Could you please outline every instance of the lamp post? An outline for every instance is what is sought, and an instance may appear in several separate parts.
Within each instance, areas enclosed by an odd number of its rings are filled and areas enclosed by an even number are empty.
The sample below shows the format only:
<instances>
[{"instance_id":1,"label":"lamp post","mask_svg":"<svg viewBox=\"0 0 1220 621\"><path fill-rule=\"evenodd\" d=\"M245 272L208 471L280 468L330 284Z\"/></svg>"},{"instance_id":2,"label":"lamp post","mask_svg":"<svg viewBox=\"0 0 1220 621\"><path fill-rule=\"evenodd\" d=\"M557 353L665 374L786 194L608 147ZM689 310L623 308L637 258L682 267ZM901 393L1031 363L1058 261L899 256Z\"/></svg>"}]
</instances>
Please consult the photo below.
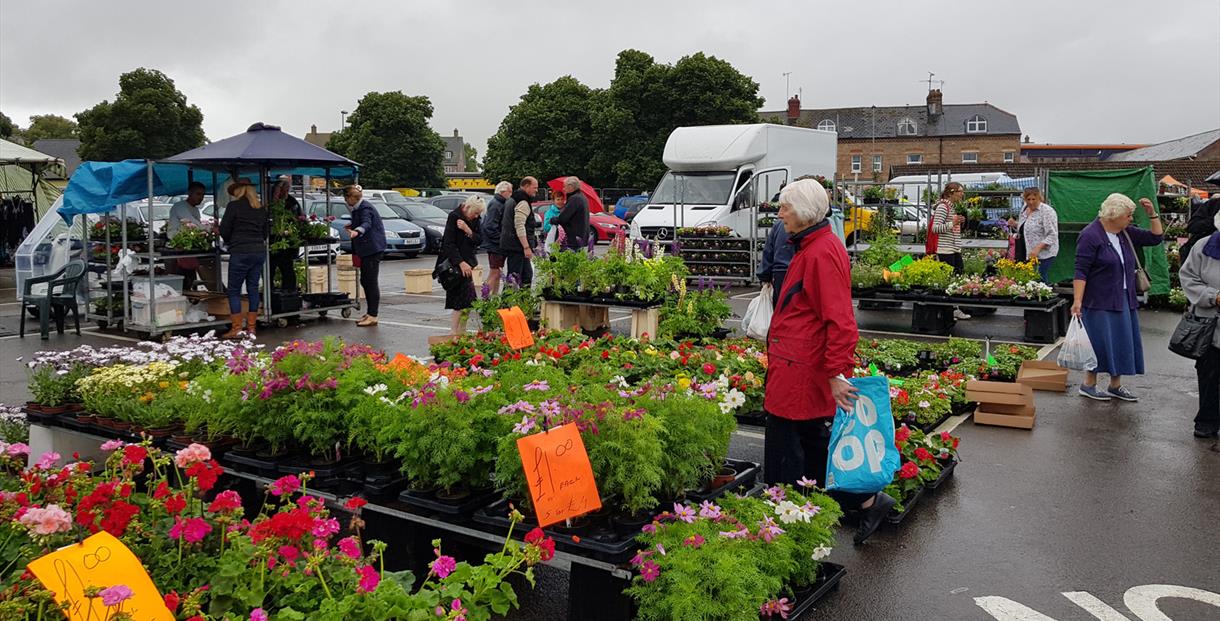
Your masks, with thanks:
<instances>
[{"instance_id":1,"label":"lamp post","mask_svg":"<svg viewBox=\"0 0 1220 621\"><path fill-rule=\"evenodd\" d=\"M341 128L340 126L341 132L345 127L345 120L346 116L349 112L345 110L341 110Z\"/></svg>"}]
</instances>

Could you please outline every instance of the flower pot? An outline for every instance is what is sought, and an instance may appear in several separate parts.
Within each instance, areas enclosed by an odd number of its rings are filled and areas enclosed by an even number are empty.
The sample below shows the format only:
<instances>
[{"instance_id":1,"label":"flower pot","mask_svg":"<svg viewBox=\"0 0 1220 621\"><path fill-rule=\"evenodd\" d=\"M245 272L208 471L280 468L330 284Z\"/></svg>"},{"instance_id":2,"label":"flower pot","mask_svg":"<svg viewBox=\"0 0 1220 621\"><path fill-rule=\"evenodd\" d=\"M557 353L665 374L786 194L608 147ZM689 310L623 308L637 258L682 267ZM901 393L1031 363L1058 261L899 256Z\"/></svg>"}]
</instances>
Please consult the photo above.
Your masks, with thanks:
<instances>
[{"instance_id":1,"label":"flower pot","mask_svg":"<svg viewBox=\"0 0 1220 621\"><path fill-rule=\"evenodd\" d=\"M592 525L591 520L586 516L579 516L566 521L558 523L548 527L553 529L557 532L565 535L578 536L585 535L590 529Z\"/></svg>"},{"instance_id":2,"label":"flower pot","mask_svg":"<svg viewBox=\"0 0 1220 621\"><path fill-rule=\"evenodd\" d=\"M40 402L34 401L27 401L25 405L25 410L33 412L43 412L43 407Z\"/></svg>"},{"instance_id":3,"label":"flower pot","mask_svg":"<svg viewBox=\"0 0 1220 621\"><path fill-rule=\"evenodd\" d=\"M58 405L56 406L42 406L41 412L45 414L61 414L67 411L67 405Z\"/></svg>"},{"instance_id":4,"label":"flower pot","mask_svg":"<svg viewBox=\"0 0 1220 621\"><path fill-rule=\"evenodd\" d=\"M167 427L151 428L152 429L147 428L142 431L155 440L165 439L171 436L175 431L174 426L165 426Z\"/></svg>"},{"instance_id":5,"label":"flower pot","mask_svg":"<svg viewBox=\"0 0 1220 621\"><path fill-rule=\"evenodd\" d=\"M614 531L623 536L633 536L639 533L644 526L652 522L654 515L650 512L644 512L635 514L616 514L612 516L611 521Z\"/></svg>"},{"instance_id":6,"label":"flower pot","mask_svg":"<svg viewBox=\"0 0 1220 621\"><path fill-rule=\"evenodd\" d=\"M456 504L462 502L471 495L470 489L460 488L456 488L452 490L440 490L435 493L435 498L441 502L452 503Z\"/></svg>"},{"instance_id":7,"label":"flower pot","mask_svg":"<svg viewBox=\"0 0 1220 621\"><path fill-rule=\"evenodd\" d=\"M66 412L79 412L84 410L83 403L77 402L73 402L69 403L65 403L64 406Z\"/></svg>"},{"instance_id":8,"label":"flower pot","mask_svg":"<svg viewBox=\"0 0 1220 621\"><path fill-rule=\"evenodd\" d=\"M727 466L723 466L713 477L710 483L710 489L715 489L731 483L735 479L737 472L734 468Z\"/></svg>"}]
</instances>

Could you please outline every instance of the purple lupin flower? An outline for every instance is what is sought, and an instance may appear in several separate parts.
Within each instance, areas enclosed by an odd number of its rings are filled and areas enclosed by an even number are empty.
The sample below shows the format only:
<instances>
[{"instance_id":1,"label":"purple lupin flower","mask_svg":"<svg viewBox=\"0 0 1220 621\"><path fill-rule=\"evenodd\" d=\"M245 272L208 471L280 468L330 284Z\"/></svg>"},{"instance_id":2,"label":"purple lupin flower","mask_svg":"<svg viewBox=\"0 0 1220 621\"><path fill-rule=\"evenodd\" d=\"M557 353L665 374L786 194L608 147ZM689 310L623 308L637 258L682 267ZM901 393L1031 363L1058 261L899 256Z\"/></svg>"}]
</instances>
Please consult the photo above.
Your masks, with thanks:
<instances>
[{"instance_id":1,"label":"purple lupin flower","mask_svg":"<svg viewBox=\"0 0 1220 621\"><path fill-rule=\"evenodd\" d=\"M488 282L483 282L481 289L481 299L488 300L491 296L491 288Z\"/></svg>"},{"instance_id":2,"label":"purple lupin flower","mask_svg":"<svg viewBox=\"0 0 1220 621\"><path fill-rule=\"evenodd\" d=\"M594 253L596 244L597 238L595 234L591 234L587 243L587 249L590 255Z\"/></svg>"},{"instance_id":3,"label":"purple lupin flower","mask_svg":"<svg viewBox=\"0 0 1220 621\"><path fill-rule=\"evenodd\" d=\"M558 230L557 235L556 242L560 248L564 248L567 237L566 232L561 225Z\"/></svg>"}]
</instances>

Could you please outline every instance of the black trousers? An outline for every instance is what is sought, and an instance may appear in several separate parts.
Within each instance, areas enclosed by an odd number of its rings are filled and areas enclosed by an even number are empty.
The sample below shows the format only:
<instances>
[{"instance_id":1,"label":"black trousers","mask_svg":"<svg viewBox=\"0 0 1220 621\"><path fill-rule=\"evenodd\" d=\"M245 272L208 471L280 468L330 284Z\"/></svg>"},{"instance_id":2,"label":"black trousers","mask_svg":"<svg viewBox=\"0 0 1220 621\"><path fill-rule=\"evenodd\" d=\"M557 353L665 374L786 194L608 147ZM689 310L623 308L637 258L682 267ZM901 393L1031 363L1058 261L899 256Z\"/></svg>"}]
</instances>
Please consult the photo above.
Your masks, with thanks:
<instances>
[{"instance_id":1,"label":"black trousers","mask_svg":"<svg viewBox=\"0 0 1220 621\"><path fill-rule=\"evenodd\" d=\"M281 289L285 291L294 291L298 289L295 268L295 262L298 256L298 252L294 250L280 251L271 253L270 258L270 264L271 270L270 275L272 283L278 270L281 277Z\"/></svg>"},{"instance_id":2,"label":"black trousers","mask_svg":"<svg viewBox=\"0 0 1220 621\"><path fill-rule=\"evenodd\" d=\"M380 298L379 281L379 269L384 253L380 252L370 255L360 257L361 266L360 283L365 295L367 304L367 314L373 317L378 316Z\"/></svg>"},{"instance_id":3,"label":"black trousers","mask_svg":"<svg viewBox=\"0 0 1220 621\"><path fill-rule=\"evenodd\" d=\"M957 254L937 254L938 260L953 267L954 274L962 274L964 271L964 264L962 255L959 253Z\"/></svg>"},{"instance_id":4,"label":"black trousers","mask_svg":"<svg viewBox=\"0 0 1220 621\"><path fill-rule=\"evenodd\" d=\"M526 258L524 253L507 253L505 271L501 282L506 282L509 275L514 275L518 285L523 286L532 284L532 279L533 273L531 260Z\"/></svg>"},{"instance_id":5,"label":"black trousers","mask_svg":"<svg viewBox=\"0 0 1220 621\"><path fill-rule=\"evenodd\" d=\"M783 418L767 413L764 444L764 481L769 484L785 483L794 485L802 476L815 480L820 487L825 485L831 428L833 419L827 418L799 421ZM875 495L833 491L830 494L844 509L856 509Z\"/></svg>"},{"instance_id":6,"label":"black trousers","mask_svg":"<svg viewBox=\"0 0 1220 621\"><path fill-rule=\"evenodd\" d=\"M1196 429L1214 431L1220 428L1220 348L1212 346L1203 357L1196 361L1195 366L1198 378L1199 402L1199 412L1194 420Z\"/></svg>"}]
</instances>

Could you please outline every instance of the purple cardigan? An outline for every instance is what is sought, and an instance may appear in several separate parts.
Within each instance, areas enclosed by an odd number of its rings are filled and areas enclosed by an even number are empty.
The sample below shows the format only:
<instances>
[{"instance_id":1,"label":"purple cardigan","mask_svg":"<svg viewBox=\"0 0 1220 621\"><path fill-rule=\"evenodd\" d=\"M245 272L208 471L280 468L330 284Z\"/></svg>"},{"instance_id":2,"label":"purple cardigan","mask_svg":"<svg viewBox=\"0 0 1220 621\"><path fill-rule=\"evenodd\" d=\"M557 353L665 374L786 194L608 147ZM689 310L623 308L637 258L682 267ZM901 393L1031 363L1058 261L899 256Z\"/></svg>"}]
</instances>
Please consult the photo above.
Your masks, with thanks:
<instances>
[{"instance_id":1,"label":"purple cardigan","mask_svg":"<svg viewBox=\"0 0 1220 621\"><path fill-rule=\"evenodd\" d=\"M1135 255L1123 234L1118 235L1123 254L1122 262L1113 248L1099 220L1094 220L1081 231L1077 244L1075 267L1075 279L1087 281L1081 307L1097 310L1115 311L1138 308L1135 271L1137 265ZM1137 247L1155 246L1163 242L1163 236L1154 234L1147 230L1129 225L1125 231L1130 237L1132 244ZM1123 285L1123 279L1127 280L1125 291Z\"/></svg>"}]
</instances>

